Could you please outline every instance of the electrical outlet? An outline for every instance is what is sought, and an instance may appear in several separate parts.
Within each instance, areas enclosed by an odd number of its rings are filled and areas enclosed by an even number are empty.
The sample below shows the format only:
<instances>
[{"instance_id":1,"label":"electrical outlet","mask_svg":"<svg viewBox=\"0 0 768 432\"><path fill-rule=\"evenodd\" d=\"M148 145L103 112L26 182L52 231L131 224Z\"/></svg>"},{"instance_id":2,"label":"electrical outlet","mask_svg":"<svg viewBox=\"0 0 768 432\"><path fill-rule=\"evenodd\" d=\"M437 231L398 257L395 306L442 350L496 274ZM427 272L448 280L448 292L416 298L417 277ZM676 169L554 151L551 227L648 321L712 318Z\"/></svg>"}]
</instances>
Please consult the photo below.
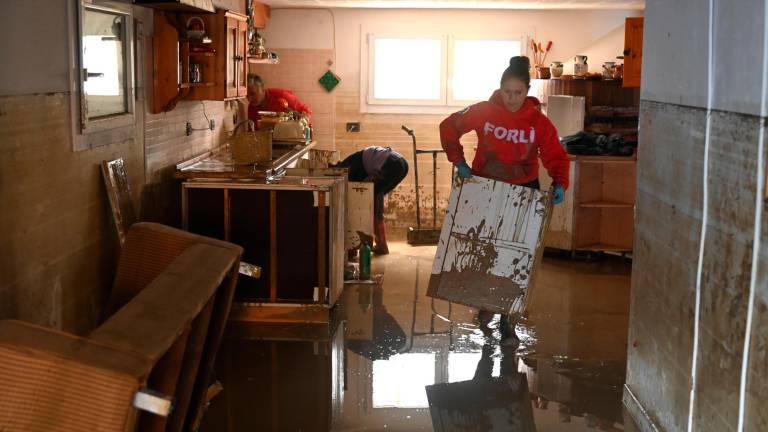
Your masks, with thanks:
<instances>
[{"instance_id":1,"label":"electrical outlet","mask_svg":"<svg viewBox=\"0 0 768 432\"><path fill-rule=\"evenodd\" d=\"M360 122L349 122L347 123L346 124L346 131L348 132L355 133L360 132Z\"/></svg>"},{"instance_id":2,"label":"electrical outlet","mask_svg":"<svg viewBox=\"0 0 768 432\"><path fill-rule=\"evenodd\" d=\"M211 131L215 130L215 128L216 124L214 119L211 119L209 124L209 128Z\"/></svg>"},{"instance_id":3,"label":"electrical outlet","mask_svg":"<svg viewBox=\"0 0 768 432\"><path fill-rule=\"evenodd\" d=\"M186 124L186 135L188 136L192 135L193 131L192 124L190 121L187 121Z\"/></svg>"}]
</instances>

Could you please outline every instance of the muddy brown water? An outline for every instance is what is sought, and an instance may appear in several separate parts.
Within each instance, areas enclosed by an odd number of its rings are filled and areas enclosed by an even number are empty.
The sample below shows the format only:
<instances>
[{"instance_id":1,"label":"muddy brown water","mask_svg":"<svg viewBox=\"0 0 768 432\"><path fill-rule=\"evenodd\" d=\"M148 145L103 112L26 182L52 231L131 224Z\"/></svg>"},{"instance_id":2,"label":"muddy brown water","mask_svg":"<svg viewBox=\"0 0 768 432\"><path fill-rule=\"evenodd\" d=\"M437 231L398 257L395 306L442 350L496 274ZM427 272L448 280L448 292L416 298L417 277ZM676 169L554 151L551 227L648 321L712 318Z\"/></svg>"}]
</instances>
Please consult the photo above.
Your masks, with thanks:
<instances>
[{"instance_id":1,"label":"muddy brown water","mask_svg":"<svg viewBox=\"0 0 768 432\"><path fill-rule=\"evenodd\" d=\"M270 328L248 324L230 326L217 361L216 374L225 390L212 401L201 428L202 432L271 431L606 431L635 430L626 422L621 400L626 364L628 310L631 262L617 257L586 261L546 256L532 295L528 316L515 328L521 343L517 346L499 341L498 320L492 321L493 335L486 337L475 324L475 309L426 297L435 246L412 247L400 242L391 244L391 255L374 259L374 273L381 275L380 284L347 284L330 329L299 325L286 328Z\"/></svg>"}]
</instances>

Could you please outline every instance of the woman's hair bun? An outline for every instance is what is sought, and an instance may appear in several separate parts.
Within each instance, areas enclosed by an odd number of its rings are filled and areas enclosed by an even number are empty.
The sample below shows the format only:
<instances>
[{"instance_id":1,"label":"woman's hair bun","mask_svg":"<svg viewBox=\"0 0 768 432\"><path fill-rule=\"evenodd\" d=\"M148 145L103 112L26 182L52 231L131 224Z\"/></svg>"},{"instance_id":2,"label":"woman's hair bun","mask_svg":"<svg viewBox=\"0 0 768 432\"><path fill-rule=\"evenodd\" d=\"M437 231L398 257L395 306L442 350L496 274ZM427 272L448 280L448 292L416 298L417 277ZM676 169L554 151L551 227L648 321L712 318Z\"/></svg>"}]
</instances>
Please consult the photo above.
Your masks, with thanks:
<instances>
[{"instance_id":1,"label":"woman's hair bun","mask_svg":"<svg viewBox=\"0 0 768 432\"><path fill-rule=\"evenodd\" d=\"M530 59L526 56L515 56L510 58L509 63L509 67L520 70L525 70L527 71L530 67Z\"/></svg>"}]
</instances>

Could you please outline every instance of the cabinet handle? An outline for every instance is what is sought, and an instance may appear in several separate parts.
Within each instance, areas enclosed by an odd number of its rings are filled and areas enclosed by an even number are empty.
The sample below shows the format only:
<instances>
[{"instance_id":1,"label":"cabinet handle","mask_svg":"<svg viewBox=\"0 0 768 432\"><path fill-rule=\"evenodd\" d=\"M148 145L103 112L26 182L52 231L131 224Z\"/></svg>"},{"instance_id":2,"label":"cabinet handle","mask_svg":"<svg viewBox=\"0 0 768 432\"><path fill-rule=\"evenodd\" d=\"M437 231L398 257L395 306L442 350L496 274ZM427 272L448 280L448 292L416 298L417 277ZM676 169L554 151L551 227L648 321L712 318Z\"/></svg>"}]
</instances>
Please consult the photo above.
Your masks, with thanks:
<instances>
[{"instance_id":1,"label":"cabinet handle","mask_svg":"<svg viewBox=\"0 0 768 432\"><path fill-rule=\"evenodd\" d=\"M234 58L234 60L238 61L242 61L243 59L243 57L239 55L235 55Z\"/></svg>"}]
</instances>

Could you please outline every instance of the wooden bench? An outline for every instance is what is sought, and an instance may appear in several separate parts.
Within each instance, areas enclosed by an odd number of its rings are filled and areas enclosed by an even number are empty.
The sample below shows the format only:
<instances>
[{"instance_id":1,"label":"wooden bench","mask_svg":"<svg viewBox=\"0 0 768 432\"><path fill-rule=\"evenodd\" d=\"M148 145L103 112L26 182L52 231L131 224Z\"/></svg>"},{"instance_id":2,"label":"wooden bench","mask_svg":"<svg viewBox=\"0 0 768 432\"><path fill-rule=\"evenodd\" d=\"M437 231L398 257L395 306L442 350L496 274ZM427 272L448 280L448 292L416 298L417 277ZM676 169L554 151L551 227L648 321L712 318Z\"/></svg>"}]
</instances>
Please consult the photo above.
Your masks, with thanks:
<instances>
[{"instance_id":1,"label":"wooden bench","mask_svg":"<svg viewBox=\"0 0 768 432\"><path fill-rule=\"evenodd\" d=\"M136 223L129 229L120 258L108 309L112 313L107 320L87 336L83 337L14 320L0 320L0 431L176 431L192 429L199 419L210 383L216 351L222 338L234 291L242 247L153 223ZM165 416L138 410L137 405ZM169 414L164 413L172 401L173 408Z\"/></svg>"}]
</instances>

